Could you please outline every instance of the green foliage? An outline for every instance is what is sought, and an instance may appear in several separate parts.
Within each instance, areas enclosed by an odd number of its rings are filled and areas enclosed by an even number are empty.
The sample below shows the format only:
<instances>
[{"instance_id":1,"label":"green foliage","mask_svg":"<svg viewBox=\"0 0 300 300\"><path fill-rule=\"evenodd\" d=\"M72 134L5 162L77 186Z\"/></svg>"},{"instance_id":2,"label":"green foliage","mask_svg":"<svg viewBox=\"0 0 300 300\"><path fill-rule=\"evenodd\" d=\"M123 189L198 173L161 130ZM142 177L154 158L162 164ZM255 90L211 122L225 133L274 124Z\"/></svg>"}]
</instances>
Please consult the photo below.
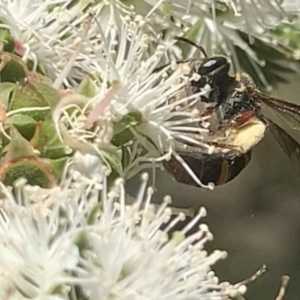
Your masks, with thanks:
<instances>
[{"instance_id":1,"label":"green foliage","mask_svg":"<svg viewBox=\"0 0 300 300\"><path fill-rule=\"evenodd\" d=\"M52 187L58 184L67 159L68 155L65 151L65 146L59 139L54 128L53 122L51 118L51 109L57 105L61 98L57 89L53 88L49 79L37 73L29 72L27 67L23 61L17 55L7 52L2 52L0 55L0 76L1 80L0 85L0 120L3 129L0 132L1 155L0 180L7 185L11 185L15 180L21 177L25 177L29 184L36 185L46 188ZM0 31L0 41L5 45L5 49L11 49L8 46L11 41L8 37L5 31ZM43 110L38 110L42 108L46 108Z\"/></svg>"}]
</instances>

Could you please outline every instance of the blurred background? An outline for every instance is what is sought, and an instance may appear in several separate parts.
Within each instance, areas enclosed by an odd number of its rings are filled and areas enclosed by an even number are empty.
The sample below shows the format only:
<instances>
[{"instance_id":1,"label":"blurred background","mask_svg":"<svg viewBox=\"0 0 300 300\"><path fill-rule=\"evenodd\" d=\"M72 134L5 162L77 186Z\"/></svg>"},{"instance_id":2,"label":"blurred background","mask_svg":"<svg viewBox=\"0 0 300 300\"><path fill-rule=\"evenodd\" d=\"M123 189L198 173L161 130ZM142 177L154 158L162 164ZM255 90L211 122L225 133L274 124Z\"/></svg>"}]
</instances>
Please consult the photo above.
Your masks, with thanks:
<instances>
[{"instance_id":1,"label":"blurred background","mask_svg":"<svg viewBox=\"0 0 300 300\"><path fill-rule=\"evenodd\" d=\"M267 272L248 286L247 299L275 299L280 285L282 275L287 275L291 277L285 300L299 299L300 293L300 237L300 177L294 172L288 159L271 136L267 135L263 141L255 148L252 159L249 165L235 180L212 191L192 187L175 182L168 173L158 171L156 185L157 191L154 196L155 202L160 202L164 195L168 194L172 196L174 207L192 207L197 210L202 205L208 210L208 216L200 222L206 222L214 235L214 240L206 245L207 250L219 249L228 251L228 258L218 263L214 269L222 281L238 282L249 277L265 264L267 265ZM300 75L292 75L289 84L280 84L271 93L286 100L300 104ZM130 182L128 191L134 195L139 184L138 176Z\"/></svg>"}]
</instances>

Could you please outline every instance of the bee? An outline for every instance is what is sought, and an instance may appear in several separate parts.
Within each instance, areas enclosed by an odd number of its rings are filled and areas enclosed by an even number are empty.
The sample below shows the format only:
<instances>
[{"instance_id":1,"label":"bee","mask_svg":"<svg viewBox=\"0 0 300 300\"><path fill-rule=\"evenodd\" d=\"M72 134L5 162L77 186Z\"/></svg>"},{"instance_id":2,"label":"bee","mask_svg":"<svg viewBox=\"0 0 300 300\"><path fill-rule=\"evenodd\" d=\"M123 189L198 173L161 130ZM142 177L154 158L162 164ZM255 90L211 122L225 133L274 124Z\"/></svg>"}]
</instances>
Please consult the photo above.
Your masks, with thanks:
<instances>
[{"instance_id":1,"label":"bee","mask_svg":"<svg viewBox=\"0 0 300 300\"><path fill-rule=\"evenodd\" d=\"M219 56L207 57L203 48L184 38L176 38L199 48L206 58L202 61L193 59L184 62L190 65L192 72L199 75L199 80L192 80L186 88L188 93L198 93L206 84L212 88L207 96L201 96L201 102L210 104L201 115L218 122L210 129L210 138L205 142L214 146L212 153L203 152L199 147L192 145L179 146L175 148L177 152L201 182L206 185L210 183L217 185L223 185L233 180L244 170L251 160L252 151L258 143L262 141L268 131L272 134L279 145L294 165L300 159L300 144L265 113L264 109L269 108L291 124L300 124L300 106L273 97L257 89L251 77L245 73L229 76L230 64L225 57ZM178 160L173 155L170 160L163 163L165 168L176 181L193 186L199 186Z\"/></svg>"}]
</instances>

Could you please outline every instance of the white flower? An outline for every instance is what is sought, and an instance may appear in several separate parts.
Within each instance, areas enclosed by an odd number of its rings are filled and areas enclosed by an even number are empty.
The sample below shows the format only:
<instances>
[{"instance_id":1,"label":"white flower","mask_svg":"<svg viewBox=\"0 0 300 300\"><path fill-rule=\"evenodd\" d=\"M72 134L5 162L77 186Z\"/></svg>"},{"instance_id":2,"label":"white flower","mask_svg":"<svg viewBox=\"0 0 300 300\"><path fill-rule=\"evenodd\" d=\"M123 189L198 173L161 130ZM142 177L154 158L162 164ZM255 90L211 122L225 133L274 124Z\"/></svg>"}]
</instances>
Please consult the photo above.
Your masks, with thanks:
<instances>
[{"instance_id":1,"label":"white flower","mask_svg":"<svg viewBox=\"0 0 300 300\"><path fill-rule=\"evenodd\" d=\"M137 16L133 22L129 17L124 18L120 17L117 22L111 23L109 28L103 28L98 23L102 43L95 49L94 58L90 63L95 75L100 77L102 81L94 82L99 87L95 97L89 100L85 111L88 115L85 124L86 128L90 128L100 120L109 119L114 123L121 122L122 127L118 129L120 134L126 129L130 130L132 135L131 141L136 141L131 148L130 160L124 172L124 177L129 178L150 164L157 163L169 158L173 154L174 146L174 141L193 143L207 151L209 147L201 140L207 130L194 124L202 121L201 112L202 107L198 107L199 97L208 91L203 90L198 93L185 93L184 89L192 78L186 75L192 71L188 64L179 65L175 64L169 64L164 67L157 69L161 64L161 60L165 53L165 47L159 46L154 54L149 55L148 50L149 40L147 35L143 33L143 18ZM137 159L136 154L144 150L148 150L142 154ZM61 113L61 104L55 111ZM198 137L191 138L191 133ZM144 137L150 138L152 143Z\"/></svg>"},{"instance_id":2,"label":"white flower","mask_svg":"<svg viewBox=\"0 0 300 300\"><path fill-rule=\"evenodd\" d=\"M221 53L231 57L233 65L234 71L238 71L242 70L239 56L244 55L243 60L247 62L249 60L255 76L259 77L259 81L267 88L271 87L262 70L267 61L260 59L258 53L251 48L250 44L254 42L254 38L279 52L281 52L285 55L296 56L296 52L283 46L282 39L268 30L275 28L280 25L295 19L296 21L300 14L300 6L299 1L253 0L255 1L241 0L227 0L215 1L191 0L186 2L178 0L172 1L154 0L144 0L145 6L151 6L148 10L154 15L159 16L164 19L172 18L174 26L170 26L166 30L166 36L172 40L172 36L180 35L184 35L196 43L204 48L209 56ZM180 57L179 51L173 43L162 39L162 43L166 44L169 50L168 57ZM185 57L199 57L200 54L197 48L192 47ZM241 33L249 36L249 40L245 41L241 36ZM138 11L141 5L134 1L133 3ZM240 50L238 55L236 47ZM299 26L295 21L293 24Z\"/></svg>"},{"instance_id":3,"label":"white flower","mask_svg":"<svg viewBox=\"0 0 300 300\"><path fill-rule=\"evenodd\" d=\"M193 77L186 76L192 71L188 64L171 64L161 67L161 62L166 50L163 46L158 46L156 52L150 55L148 52L149 40L143 29L144 23L143 18L136 16L133 22L129 16L125 17L120 16L115 22L111 21L108 28L103 28L97 21L98 33L94 27L92 32L99 37L99 45L87 42L87 46L94 51L92 60L88 62L93 72L90 76L91 84L94 88L94 97L87 97L70 92L62 99L54 110L52 116L61 139L72 149L102 157L101 149L107 149L114 136L114 145L118 144L118 139L127 129L131 136L125 145L130 154L126 165L122 165L124 178L130 178L143 169L170 158L174 151L174 142L194 144L208 152L210 148L202 139L207 129L195 125L202 121L201 113L204 108L199 103L200 96L208 92L202 89L197 93L185 92L185 88ZM202 186L204 185L194 176L198 184ZM185 169L191 173L189 166L185 165ZM72 107L72 115L66 111ZM121 156L120 151L116 156Z\"/></svg>"},{"instance_id":4,"label":"white flower","mask_svg":"<svg viewBox=\"0 0 300 300\"><path fill-rule=\"evenodd\" d=\"M103 167L106 166L110 171L111 169L103 154L102 150L112 149L110 143L113 136L113 126L109 116L101 114L94 124L93 128L86 125L87 121L87 116L90 110L91 110L90 99L76 93L68 93L53 110L52 117L59 137L68 148L75 153L70 160L70 162L75 170L93 181L101 182L104 175ZM67 113L68 110L72 109L72 114Z\"/></svg>"},{"instance_id":5,"label":"white flower","mask_svg":"<svg viewBox=\"0 0 300 300\"><path fill-rule=\"evenodd\" d=\"M171 15L175 18L182 19L183 23L191 18L191 17L196 16L202 19L211 15L211 9L214 16L215 10L228 14L232 13L235 18L244 17L237 20L247 23L248 29L251 34L256 31L259 27L262 29L266 29L279 23L279 21L286 20L300 13L299 1L287 1L265 0L223 0L215 2L211 2L203 0L191 0L184 2L177 0L167 2L163 0L154 1L152 0L142 0L146 3L151 6L151 12L157 12L162 11L169 15ZM134 1L132 5L136 5ZM268 19L269 16L273 18Z\"/></svg>"},{"instance_id":6,"label":"white flower","mask_svg":"<svg viewBox=\"0 0 300 300\"><path fill-rule=\"evenodd\" d=\"M5 296L11 295L12 299L59 299L58 295L52 295L57 288L63 299L67 294L69 290L67 283L72 277L71 273L76 269L79 259L79 252L75 242L77 234L76 228L81 219L74 216L70 224L69 215L63 216L62 211L63 205L71 205L62 203L69 200L65 198L63 191L56 190L54 194L55 201L50 210L45 207L43 202L38 202L32 205L29 200L25 195L24 181L20 180L15 186L16 199L6 189L1 183L1 197L2 205L0 219L0 247L1 251L0 260L0 298L5 300ZM37 192L36 196L41 197ZM77 195L73 195L74 199Z\"/></svg>"},{"instance_id":7,"label":"white flower","mask_svg":"<svg viewBox=\"0 0 300 300\"><path fill-rule=\"evenodd\" d=\"M224 252L216 251L209 255L203 248L205 242L212 237L206 226L202 224L198 231L190 236L186 236L191 228L205 215L205 210L202 208L194 219L179 232L174 233L173 237L169 237L170 231L179 221L184 219L184 215L180 214L173 220L166 225L170 221L171 211L168 207L169 197L164 202L156 211L151 203L152 189L146 190L147 176L143 174L143 180L137 201L126 207L124 186L119 182L111 193L102 193L102 206L103 212L89 229L84 230L89 248L83 252L83 257L80 263L83 270L76 275L82 280L81 286L84 292L90 300L95 299L161 299L225 299L230 295L238 293L238 289L231 286L219 284L217 279L210 270L211 266L217 261L225 256ZM166 229L161 229L162 225Z\"/></svg>"},{"instance_id":8,"label":"white flower","mask_svg":"<svg viewBox=\"0 0 300 300\"><path fill-rule=\"evenodd\" d=\"M76 49L78 42L78 36L80 36L80 27L82 22L87 18L87 14L82 12L85 6L80 4L73 5L69 8L72 2L71 0L24 0L3 0L0 4L0 15L1 21L0 28L4 29L8 29L14 41L14 52L20 56L26 62L30 59L33 63L32 71L36 71L38 64L48 77L54 80L60 73ZM76 73L71 75L76 78ZM73 82L72 78L69 79Z\"/></svg>"},{"instance_id":9,"label":"white flower","mask_svg":"<svg viewBox=\"0 0 300 300\"><path fill-rule=\"evenodd\" d=\"M91 181L89 182L94 182L98 184L101 184L103 180L103 177L107 175L105 171L105 168L103 162L99 156L94 155L87 153L84 154L78 151L76 151L72 159L72 169L80 174L77 175L83 177L86 177L88 183L90 179Z\"/></svg>"},{"instance_id":10,"label":"white flower","mask_svg":"<svg viewBox=\"0 0 300 300\"><path fill-rule=\"evenodd\" d=\"M152 189L147 189L147 175L143 174L142 183L136 201L127 205L125 201L125 193L123 182L119 180L111 191L107 191L106 179L101 189L87 183L79 176L72 184L68 174L61 186L47 191L38 187L26 186L24 180L20 180L15 184L14 195L1 184L0 245L0 296L3 300L8 294L14 299L64 299L77 300L79 292L89 299L166 299L204 299L223 300L246 290L244 286L219 283L211 268L217 261L226 257L226 252L216 251L209 255L204 249L205 242L213 238L206 225L202 224L194 234L188 234L206 213L204 208L179 232L172 232L172 228L185 218L184 214L180 213L170 221L172 211L167 207L170 201L168 196L160 207L151 205Z\"/></svg>"}]
</instances>

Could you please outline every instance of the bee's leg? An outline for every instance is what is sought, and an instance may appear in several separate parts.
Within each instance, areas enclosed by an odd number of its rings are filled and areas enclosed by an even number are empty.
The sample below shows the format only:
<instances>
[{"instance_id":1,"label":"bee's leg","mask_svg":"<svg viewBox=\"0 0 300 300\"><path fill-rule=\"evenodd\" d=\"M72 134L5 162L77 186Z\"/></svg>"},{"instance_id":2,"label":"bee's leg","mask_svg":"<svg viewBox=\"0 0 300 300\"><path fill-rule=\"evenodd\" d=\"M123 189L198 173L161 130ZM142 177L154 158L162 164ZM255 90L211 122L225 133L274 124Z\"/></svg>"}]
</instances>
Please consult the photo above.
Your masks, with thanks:
<instances>
[{"instance_id":1,"label":"bee's leg","mask_svg":"<svg viewBox=\"0 0 300 300\"><path fill-rule=\"evenodd\" d=\"M201 115L201 117L210 116L212 115L215 110L215 107L207 107Z\"/></svg>"},{"instance_id":2,"label":"bee's leg","mask_svg":"<svg viewBox=\"0 0 300 300\"><path fill-rule=\"evenodd\" d=\"M231 128L238 128L243 126L247 124L253 117L257 117L257 113L254 111L248 111L240 113L232 119L227 122L221 125L223 126L219 128L219 132L220 132L223 130L225 133L226 131L227 130Z\"/></svg>"},{"instance_id":3,"label":"bee's leg","mask_svg":"<svg viewBox=\"0 0 300 300\"><path fill-rule=\"evenodd\" d=\"M231 126L234 127L241 127L246 124L250 120L254 117L256 117L257 113L253 110L254 111L246 111L239 114L231 121Z\"/></svg>"},{"instance_id":4,"label":"bee's leg","mask_svg":"<svg viewBox=\"0 0 300 300\"><path fill-rule=\"evenodd\" d=\"M207 142L208 145L211 146L218 148L226 149L230 150L231 155L235 156L239 156L242 151L241 151L242 149L240 147L234 146L230 144L219 142Z\"/></svg>"}]
</instances>

